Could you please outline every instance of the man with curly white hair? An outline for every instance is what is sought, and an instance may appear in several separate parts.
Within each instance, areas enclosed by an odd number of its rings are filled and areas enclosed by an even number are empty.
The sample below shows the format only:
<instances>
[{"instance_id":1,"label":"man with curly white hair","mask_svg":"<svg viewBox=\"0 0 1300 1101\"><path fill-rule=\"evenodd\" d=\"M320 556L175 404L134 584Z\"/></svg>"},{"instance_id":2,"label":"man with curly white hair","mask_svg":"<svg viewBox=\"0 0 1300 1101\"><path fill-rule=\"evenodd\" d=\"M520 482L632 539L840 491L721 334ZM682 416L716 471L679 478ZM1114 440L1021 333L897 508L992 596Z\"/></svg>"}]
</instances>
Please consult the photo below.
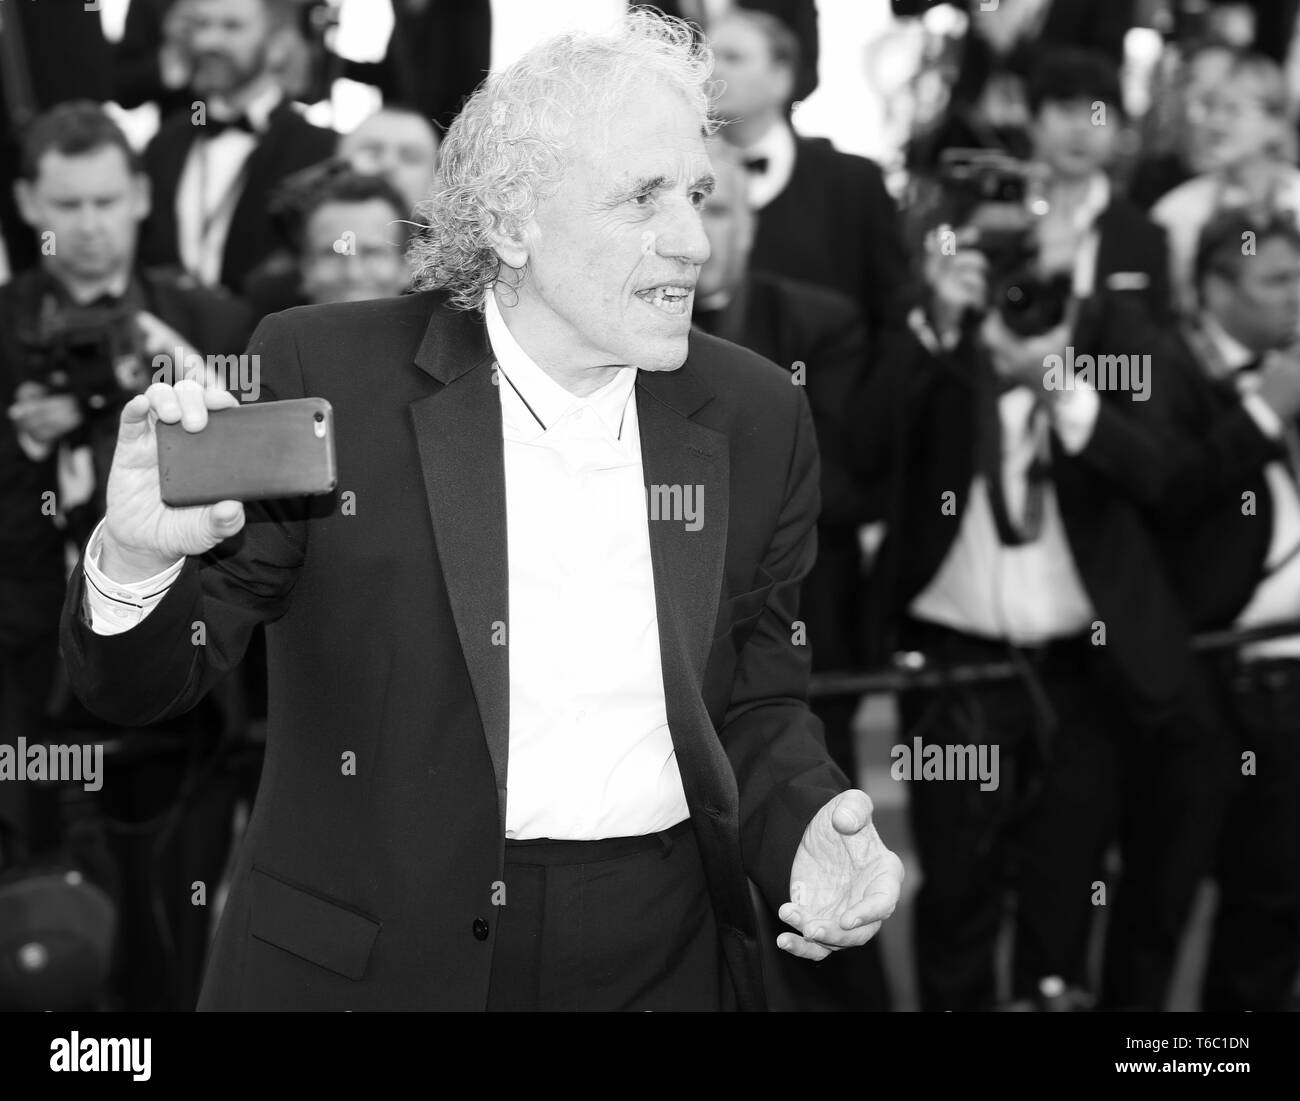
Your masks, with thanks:
<instances>
[{"instance_id":1,"label":"man with curly white hair","mask_svg":"<svg viewBox=\"0 0 1300 1101\"><path fill-rule=\"evenodd\" d=\"M796 594L815 556L818 463L808 404L784 369L690 328L693 289L708 248L698 211L712 183L706 150L708 53L685 24L639 10L610 35L567 34L541 45L481 87L448 133L425 232L413 254L421 292L403 298L288 311L265 320L249 349L261 356L263 397L325 396L334 406L343 508L279 501L169 509L159 499L154 420L202 432L208 412L235 403L194 383L155 387L124 410L106 522L92 540L65 609L63 641L76 689L93 709L116 721L149 721L187 709L240 657L255 624L267 623L270 704L265 771L206 976L200 1009L759 1009L765 1005L750 876L788 924L779 946L813 961L871 938L896 905L903 868L874 831L871 802L832 765L806 701L809 662ZM189 644L201 620L207 645Z\"/></svg>"}]
</instances>

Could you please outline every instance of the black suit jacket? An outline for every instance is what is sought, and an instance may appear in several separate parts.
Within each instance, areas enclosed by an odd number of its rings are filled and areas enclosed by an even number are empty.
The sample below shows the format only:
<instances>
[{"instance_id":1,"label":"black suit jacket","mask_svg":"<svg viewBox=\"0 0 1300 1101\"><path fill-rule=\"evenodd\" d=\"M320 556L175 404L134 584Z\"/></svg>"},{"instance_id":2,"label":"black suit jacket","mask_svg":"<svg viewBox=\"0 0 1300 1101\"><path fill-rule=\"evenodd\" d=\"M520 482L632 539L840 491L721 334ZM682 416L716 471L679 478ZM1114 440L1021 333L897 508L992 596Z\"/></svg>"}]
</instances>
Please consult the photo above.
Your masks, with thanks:
<instances>
[{"instance_id":1,"label":"black suit jacket","mask_svg":"<svg viewBox=\"0 0 1300 1101\"><path fill-rule=\"evenodd\" d=\"M1101 295L1080 316L1073 341L1077 353L1151 353L1150 402L1132 402L1128 393L1102 392L1101 412L1085 449L1069 456L1052 435L1052 476L1066 535L1084 587L1106 631L1105 653L1129 691L1135 717L1161 721L1173 713L1192 676L1189 628L1147 523L1167 493L1173 447L1164 419L1151 408L1165 383L1166 352L1138 309ZM934 579L959 530L977 465L974 367L966 344L944 358L934 358L908 330L879 352L878 365L854 401L849 447L860 476L879 479L886 489L888 531L873 578L877 618L872 643L882 659L895 642L893 632L912 600ZM942 507L949 491L955 496L955 516Z\"/></svg>"},{"instance_id":2,"label":"black suit jacket","mask_svg":"<svg viewBox=\"0 0 1300 1101\"><path fill-rule=\"evenodd\" d=\"M856 530L879 510L869 498L871 488L854 474L844 453L849 399L861 384L867 368L867 331L855 302L838 293L812 284L782 278L765 272L751 272L726 308L711 322L714 335L733 341L790 370L801 364L820 453L822 506L818 524L818 558L803 588L803 602L816 669L853 669L860 661L860 623L861 558Z\"/></svg>"},{"instance_id":3,"label":"black suit jacket","mask_svg":"<svg viewBox=\"0 0 1300 1101\"><path fill-rule=\"evenodd\" d=\"M868 159L838 151L825 139L796 137L796 162L787 188L758 212L756 233L750 263L753 268L835 289L858 303L873 333L888 325L900 325L905 315L909 271L897 207L885 188L881 169Z\"/></svg>"},{"instance_id":4,"label":"black suit jacket","mask_svg":"<svg viewBox=\"0 0 1300 1101\"><path fill-rule=\"evenodd\" d=\"M1230 627L1262 581L1273 528L1273 499L1263 471L1269 462L1286 462L1285 445L1265 434L1245 409L1233 380L1212 380L1184 336L1179 332L1172 367L1161 376L1166 398L1159 409L1179 435L1158 519L1163 553L1197 629L1218 629Z\"/></svg>"},{"instance_id":5,"label":"black suit jacket","mask_svg":"<svg viewBox=\"0 0 1300 1101\"><path fill-rule=\"evenodd\" d=\"M485 326L432 291L390 300L293 310L264 320L249 348L262 357L263 399L325 396L334 406L341 492L351 493L355 516L325 497L311 507L286 500L249 507L245 531L202 559L192 558L151 616L123 636L97 637L83 621L81 570L70 587L60 636L72 683L89 707L119 722L140 724L183 711L240 658L254 625L265 621L270 677L267 751L260 789L199 1003L205 1009L484 1009L493 947L492 883L502 878L509 739L507 648L493 643L495 625L509 620L502 425ZM737 1001L743 1009L764 1005L747 871L773 904L787 897L792 861L804 829L818 808L849 785L829 761L807 704L808 648L791 645L798 588L815 555L818 461L808 406L785 373L741 348L692 332L688 362L677 372L639 375L636 392L647 484L700 485L708 504L701 530L659 520L649 523L668 719ZM192 623L207 624L207 646L191 646ZM341 773L345 753L356 754L356 776ZM480 919L490 926L486 942L472 933Z\"/></svg>"},{"instance_id":6,"label":"black suit jacket","mask_svg":"<svg viewBox=\"0 0 1300 1101\"><path fill-rule=\"evenodd\" d=\"M286 176L333 155L336 134L308 123L288 102L276 108L247 163L242 191L235 207L224 249L220 284L238 292L245 276L280 245L267 208L272 191ZM180 265L179 234L174 201L189 151L203 129L192 124L189 113L181 113L165 122L144 153L144 164L151 183L153 198L152 211L144 226L140 247L141 262L152 265Z\"/></svg>"},{"instance_id":7,"label":"black suit jacket","mask_svg":"<svg viewBox=\"0 0 1300 1101\"><path fill-rule=\"evenodd\" d=\"M386 100L406 103L437 123L443 132L450 126L462 104L485 77L490 64L492 17L490 0L426 0L418 5L398 1L393 4L394 28L383 59L374 63L345 61L342 75L378 86Z\"/></svg>"},{"instance_id":8,"label":"black suit jacket","mask_svg":"<svg viewBox=\"0 0 1300 1101\"><path fill-rule=\"evenodd\" d=\"M1151 220L1145 212L1123 196L1116 194L1095 222L1099 237L1095 279L1096 290L1129 300L1146 311L1153 321L1166 321L1172 317L1168 271L1168 245L1165 230Z\"/></svg>"}]
</instances>

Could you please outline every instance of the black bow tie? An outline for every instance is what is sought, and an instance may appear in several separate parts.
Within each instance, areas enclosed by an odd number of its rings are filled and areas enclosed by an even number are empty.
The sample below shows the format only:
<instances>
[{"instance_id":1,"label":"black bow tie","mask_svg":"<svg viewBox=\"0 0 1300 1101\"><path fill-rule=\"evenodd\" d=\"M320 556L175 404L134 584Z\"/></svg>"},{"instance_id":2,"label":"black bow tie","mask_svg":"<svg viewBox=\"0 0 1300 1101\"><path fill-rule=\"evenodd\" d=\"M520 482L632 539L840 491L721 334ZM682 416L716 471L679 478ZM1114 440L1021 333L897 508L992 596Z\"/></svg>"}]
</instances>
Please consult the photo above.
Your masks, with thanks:
<instances>
[{"instance_id":1,"label":"black bow tie","mask_svg":"<svg viewBox=\"0 0 1300 1101\"><path fill-rule=\"evenodd\" d=\"M250 134L256 134L257 130L247 115L242 114L230 119L221 119L209 118L199 130L202 135L213 138L229 130L240 130Z\"/></svg>"},{"instance_id":2,"label":"black bow tie","mask_svg":"<svg viewBox=\"0 0 1300 1101\"><path fill-rule=\"evenodd\" d=\"M744 159L744 166L749 174L762 174L766 173L770 162L768 157L764 156L752 157Z\"/></svg>"}]
</instances>

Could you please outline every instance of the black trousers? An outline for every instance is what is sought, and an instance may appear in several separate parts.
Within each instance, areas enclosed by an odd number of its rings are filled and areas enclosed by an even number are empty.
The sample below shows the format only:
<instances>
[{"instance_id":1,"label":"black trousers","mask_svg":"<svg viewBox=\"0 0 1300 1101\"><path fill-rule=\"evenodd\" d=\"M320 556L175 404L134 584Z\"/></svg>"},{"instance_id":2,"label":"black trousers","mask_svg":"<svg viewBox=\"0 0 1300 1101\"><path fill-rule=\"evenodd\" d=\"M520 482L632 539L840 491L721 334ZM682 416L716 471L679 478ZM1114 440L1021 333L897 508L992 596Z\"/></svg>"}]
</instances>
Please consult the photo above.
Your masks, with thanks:
<instances>
[{"instance_id":1,"label":"black trousers","mask_svg":"<svg viewBox=\"0 0 1300 1101\"><path fill-rule=\"evenodd\" d=\"M726 971L693 826L686 820L668 830L650 835L593 841L507 840L503 906L499 906L488 1003L489 1011L712 1011L734 1008L734 995Z\"/></svg>"},{"instance_id":2,"label":"black trousers","mask_svg":"<svg viewBox=\"0 0 1300 1101\"><path fill-rule=\"evenodd\" d=\"M1161 1008L1184 927L1201 878L1208 870L1221 807L1223 753L1214 724L1192 706L1179 720L1144 729L1126 713L1113 671L1087 637L1014 653L1003 643L977 639L933 625L912 623L903 640L941 665L1016 658L1028 674L1017 679L905 693L900 703L903 744L986 745L1000 749L997 790L983 791L978 780L918 780L909 786L909 811L924 878L916 902L916 952L922 1006L934 1010L988 1009L996 1000L994 953L1010 897L1014 902L1011 997L1030 998L1048 975L1085 988L1088 937L1103 904L1110 916L1102 999L1112 1006ZM1104 851L1118 837L1125 867L1121 883L1102 887Z\"/></svg>"},{"instance_id":3,"label":"black trousers","mask_svg":"<svg viewBox=\"0 0 1300 1101\"><path fill-rule=\"evenodd\" d=\"M1272 1011L1282 1009L1293 991L1300 966L1300 660L1279 659L1244 663L1220 662L1212 674L1222 693L1223 706L1233 738L1233 784L1217 856L1218 907L1202 996L1202 1009L1216 1011Z\"/></svg>"}]
</instances>

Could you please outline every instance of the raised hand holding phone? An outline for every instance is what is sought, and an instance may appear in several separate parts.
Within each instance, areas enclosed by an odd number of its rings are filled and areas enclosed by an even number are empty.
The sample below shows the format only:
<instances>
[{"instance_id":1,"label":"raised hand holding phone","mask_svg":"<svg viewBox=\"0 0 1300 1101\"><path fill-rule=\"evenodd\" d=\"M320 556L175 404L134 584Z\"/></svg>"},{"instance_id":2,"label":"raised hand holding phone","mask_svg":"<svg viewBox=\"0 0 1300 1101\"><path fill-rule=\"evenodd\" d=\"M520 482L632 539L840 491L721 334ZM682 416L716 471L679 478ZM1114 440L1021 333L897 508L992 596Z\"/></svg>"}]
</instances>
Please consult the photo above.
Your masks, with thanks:
<instances>
[{"instance_id":1,"label":"raised hand holding phone","mask_svg":"<svg viewBox=\"0 0 1300 1101\"><path fill-rule=\"evenodd\" d=\"M99 567L108 577L120 583L138 582L163 571L184 556L202 554L239 531L245 522L243 504L237 500L224 500L211 504L173 509L162 502L156 424L180 424L186 432L201 432L207 424L209 411L237 407L239 399L224 389L204 387L192 380L182 380L174 386L158 383L130 400L122 410L118 438L106 491L107 505Z\"/></svg>"}]
</instances>

